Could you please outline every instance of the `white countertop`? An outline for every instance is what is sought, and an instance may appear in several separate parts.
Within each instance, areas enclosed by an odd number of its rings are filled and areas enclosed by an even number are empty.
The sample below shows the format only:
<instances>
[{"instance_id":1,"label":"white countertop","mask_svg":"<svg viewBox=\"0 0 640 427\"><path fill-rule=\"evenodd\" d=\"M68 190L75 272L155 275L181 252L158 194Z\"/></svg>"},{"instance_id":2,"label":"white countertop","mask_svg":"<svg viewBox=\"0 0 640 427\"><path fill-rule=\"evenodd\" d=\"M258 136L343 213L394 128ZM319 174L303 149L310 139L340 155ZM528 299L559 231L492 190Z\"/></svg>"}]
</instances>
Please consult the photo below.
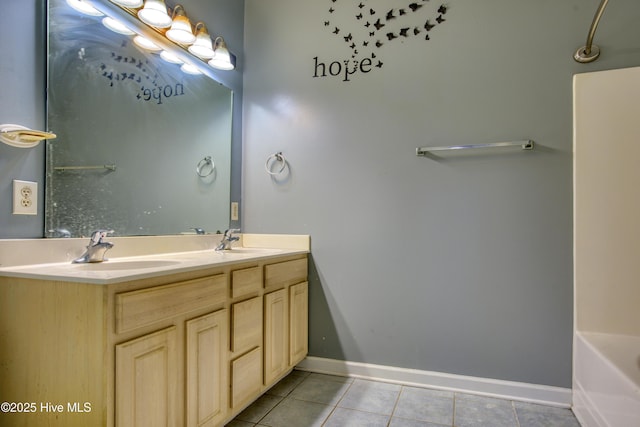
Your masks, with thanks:
<instances>
[{"instance_id":1,"label":"white countertop","mask_svg":"<svg viewBox=\"0 0 640 427\"><path fill-rule=\"evenodd\" d=\"M109 257L111 251L107 251L106 262L74 264L67 260L60 262L29 263L0 267L0 276L100 284L108 284L163 275L193 271L205 268L213 268L236 263L264 260L277 257L309 253L309 236L267 235L244 235L241 241L245 246L235 247L228 251L216 251L212 249L151 253L143 255ZM48 239L42 239L42 245Z\"/></svg>"}]
</instances>

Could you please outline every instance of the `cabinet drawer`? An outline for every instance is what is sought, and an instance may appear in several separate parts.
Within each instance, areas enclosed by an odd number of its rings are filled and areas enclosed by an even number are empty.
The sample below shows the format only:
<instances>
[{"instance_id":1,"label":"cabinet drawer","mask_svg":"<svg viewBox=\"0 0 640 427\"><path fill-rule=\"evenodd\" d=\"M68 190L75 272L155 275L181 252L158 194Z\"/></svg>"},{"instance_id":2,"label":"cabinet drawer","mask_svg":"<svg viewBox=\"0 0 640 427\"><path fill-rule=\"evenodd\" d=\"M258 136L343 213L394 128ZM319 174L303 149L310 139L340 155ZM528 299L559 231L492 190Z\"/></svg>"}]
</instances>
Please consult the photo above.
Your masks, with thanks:
<instances>
[{"instance_id":1,"label":"cabinet drawer","mask_svg":"<svg viewBox=\"0 0 640 427\"><path fill-rule=\"evenodd\" d=\"M262 344L263 335L262 331L263 325L262 320L263 316L262 297L256 297L245 301L233 304L232 307L232 328L231 351L236 353L245 351Z\"/></svg>"},{"instance_id":2,"label":"cabinet drawer","mask_svg":"<svg viewBox=\"0 0 640 427\"><path fill-rule=\"evenodd\" d=\"M235 298L250 294L259 291L262 285L262 276L260 267L255 267L238 270L232 272L231 287L231 297Z\"/></svg>"},{"instance_id":3,"label":"cabinet drawer","mask_svg":"<svg viewBox=\"0 0 640 427\"><path fill-rule=\"evenodd\" d=\"M307 262L307 258L300 259L271 264L265 266L265 287L269 287L277 285L282 285L284 286L306 281L308 272Z\"/></svg>"},{"instance_id":4,"label":"cabinet drawer","mask_svg":"<svg viewBox=\"0 0 640 427\"><path fill-rule=\"evenodd\" d=\"M121 333L152 324L195 310L208 308L215 305L224 303L226 298L226 275L221 274L204 278L144 289L115 295L115 302L116 332Z\"/></svg>"},{"instance_id":5,"label":"cabinet drawer","mask_svg":"<svg viewBox=\"0 0 640 427\"><path fill-rule=\"evenodd\" d=\"M259 346L246 354L231 362L231 374L232 378L231 385L231 404L232 408L240 406L258 394L262 386L262 352Z\"/></svg>"}]
</instances>

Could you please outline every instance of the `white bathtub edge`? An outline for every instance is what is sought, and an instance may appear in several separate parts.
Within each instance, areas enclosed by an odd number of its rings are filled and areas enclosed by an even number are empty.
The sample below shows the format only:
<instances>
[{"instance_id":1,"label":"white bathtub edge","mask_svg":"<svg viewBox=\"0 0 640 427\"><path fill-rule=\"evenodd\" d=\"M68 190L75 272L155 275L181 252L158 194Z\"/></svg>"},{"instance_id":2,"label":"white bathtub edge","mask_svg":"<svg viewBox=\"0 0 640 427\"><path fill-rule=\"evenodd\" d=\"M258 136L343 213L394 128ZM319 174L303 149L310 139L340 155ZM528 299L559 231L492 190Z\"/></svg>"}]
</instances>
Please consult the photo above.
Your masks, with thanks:
<instances>
[{"instance_id":1,"label":"white bathtub edge","mask_svg":"<svg viewBox=\"0 0 640 427\"><path fill-rule=\"evenodd\" d=\"M640 425L640 388L629 378L625 376L625 369L619 367L603 354L598 347L589 341L590 334L576 331L574 338L574 362L573 377L574 399L574 411L583 427L627 427Z\"/></svg>"},{"instance_id":2,"label":"white bathtub edge","mask_svg":"<svg viewBox=\"0 0 640 427\"><path fill-rule=\"evenodd\" d=\"M380 381L412 386L454 391L499 398L566 408L570 408L572 401L572 389L550 386L467 376L388 366L308 356L295 368L306 371Z\"/></svg>"},{"instance_id":3,"label":"white bathtub edge","mask_svg":"<svg viewBox=\"0 0 640 427\"><path fill-rule=\"evenodd\" d=\"M584 427L607 427L607 424L597 410L595 405L591 402L587 393L583 389L581 384L574 380L573 391L573 405L572 409L581 426Z\"/></svg>"}]
</instances>

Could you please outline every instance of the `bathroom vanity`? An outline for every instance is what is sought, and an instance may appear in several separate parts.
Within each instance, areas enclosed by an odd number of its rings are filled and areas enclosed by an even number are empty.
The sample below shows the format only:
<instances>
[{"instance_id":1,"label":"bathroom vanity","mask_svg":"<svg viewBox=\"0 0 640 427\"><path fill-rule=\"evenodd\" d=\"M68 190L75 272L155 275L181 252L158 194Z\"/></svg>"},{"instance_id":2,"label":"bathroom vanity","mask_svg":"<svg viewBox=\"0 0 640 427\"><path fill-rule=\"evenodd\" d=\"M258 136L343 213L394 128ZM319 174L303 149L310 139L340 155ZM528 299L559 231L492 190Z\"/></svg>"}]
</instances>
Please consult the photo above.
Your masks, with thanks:
<instances>
[{"instance_id":1,"label":"bathroom vanity","mask_svg":"<svg viewBox=\"0 0 640 427\"><path fill-rule=\"evenodd\" d=\"M308 246L300 248L241 247L220 253L210 250L118 258L99 264L73 265L65 262L0 269L0 401L15 402L14 411L0 413L0 424L4 426L222 426L293 369L307 355L308 311Z\"/></svg>"}]
</instances>

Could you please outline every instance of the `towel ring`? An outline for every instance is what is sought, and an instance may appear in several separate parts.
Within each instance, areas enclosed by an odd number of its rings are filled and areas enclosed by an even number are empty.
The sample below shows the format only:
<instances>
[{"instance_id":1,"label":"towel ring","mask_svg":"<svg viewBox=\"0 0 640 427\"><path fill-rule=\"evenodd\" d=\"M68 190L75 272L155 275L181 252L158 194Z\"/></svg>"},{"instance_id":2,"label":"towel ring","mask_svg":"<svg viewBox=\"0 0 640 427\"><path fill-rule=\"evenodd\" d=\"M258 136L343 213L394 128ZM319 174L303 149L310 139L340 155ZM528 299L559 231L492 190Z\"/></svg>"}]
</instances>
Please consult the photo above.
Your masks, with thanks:
<instances>
[{"instance_id":1,"label":"towel ring","mask_svg":"<svg viewBox=\"0 0 640 427\"><path fill-rule=\"evenodd\" d=\"M287 162L282 152L278 152L268 157L265 163L265 169L269 175L277 175L281 174L284 170L286 166ZM281 166L279 170L275 171L272 168L276 162L281 162Z\"/></svg>"},{"instance_id":2,"label":"towel ring","mask_svg":"<svg viewBox=\"0 0 640 427\"><path fill-rule=\"evenodd\" d=\"M201 160L197 165L196 170L197 175L204 178L210 175L214 172L215 168L215 164L211 157L212 156L207 156ZM203 172L203 170L208 165L210 170L206 173Z\"/></svg>"}]
</instances>

